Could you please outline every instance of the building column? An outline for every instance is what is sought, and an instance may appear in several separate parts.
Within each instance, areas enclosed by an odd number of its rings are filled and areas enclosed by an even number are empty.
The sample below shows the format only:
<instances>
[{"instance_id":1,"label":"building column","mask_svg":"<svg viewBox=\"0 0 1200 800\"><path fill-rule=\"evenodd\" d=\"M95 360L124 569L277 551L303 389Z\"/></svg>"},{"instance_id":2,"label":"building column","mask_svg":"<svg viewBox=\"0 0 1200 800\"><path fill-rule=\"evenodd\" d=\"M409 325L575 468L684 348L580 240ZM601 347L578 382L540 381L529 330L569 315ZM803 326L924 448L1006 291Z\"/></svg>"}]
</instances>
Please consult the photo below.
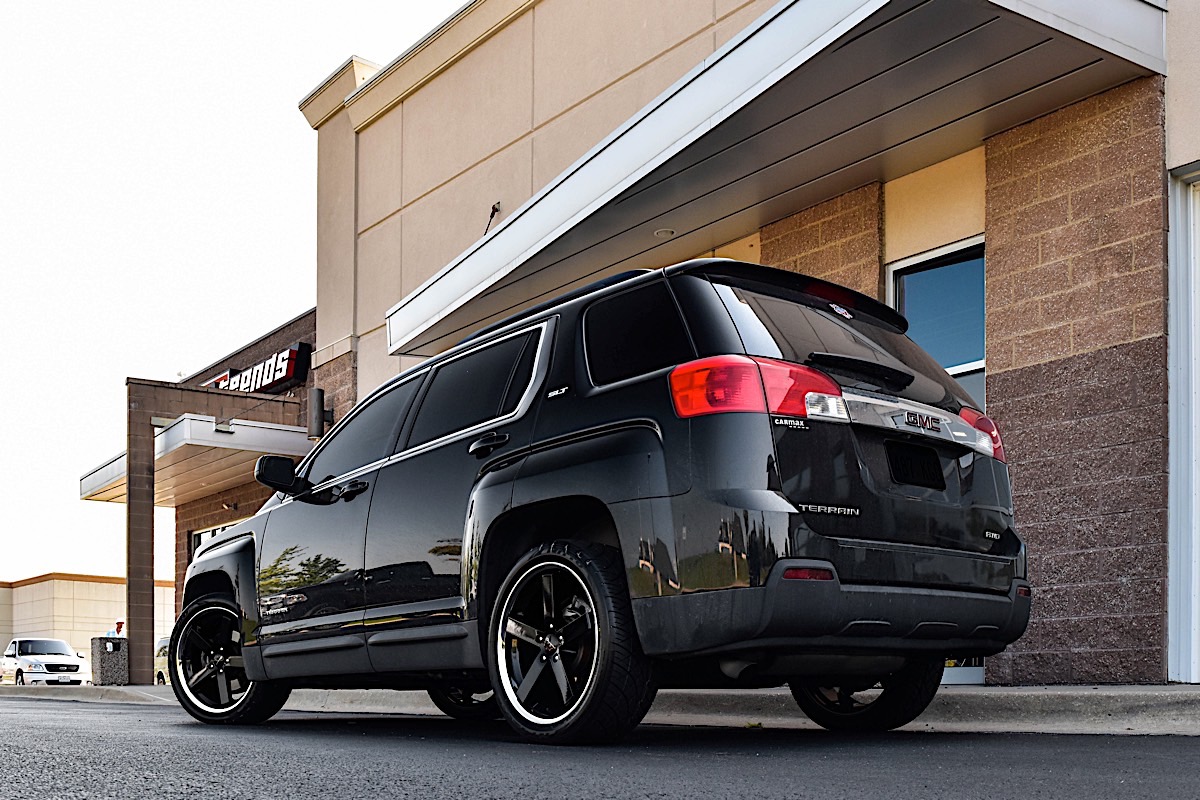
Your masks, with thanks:
<instances>
[{"instance_id":1,"label":"building column","mask_svg":"<svg viewBox=\"0 0 1200 800\"><path fill-rule=\"evenodd\" d=\"M151 424L151 409L140 386L130 383L127 390L128 403L127 420L127 556L126 579L126 620L129 654L129 683L136 684L153 684L154 605L153 549L154 543L154 430Z\"/></svg>"}]
</instances>

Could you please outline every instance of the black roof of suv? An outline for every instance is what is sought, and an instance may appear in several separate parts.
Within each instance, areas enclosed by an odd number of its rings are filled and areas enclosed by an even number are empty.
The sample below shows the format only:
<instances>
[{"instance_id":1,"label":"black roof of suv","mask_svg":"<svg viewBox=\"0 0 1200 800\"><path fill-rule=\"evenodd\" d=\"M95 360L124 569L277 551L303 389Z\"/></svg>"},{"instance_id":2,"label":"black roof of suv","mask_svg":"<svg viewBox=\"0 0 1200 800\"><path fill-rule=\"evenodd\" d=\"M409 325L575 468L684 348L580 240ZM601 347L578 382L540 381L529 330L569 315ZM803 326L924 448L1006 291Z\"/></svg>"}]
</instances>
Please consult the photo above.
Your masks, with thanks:
<instances>
[{"instance_id":1,"label":"black roof of suv","mask_svg":"<svg viewBox=\"0 0 1200 800\"><path fill-rule=\"evenodd\" d=\"M711 259L615 277L512 316L386 383L354 409L297 468L287 458L263 457L255 474L279 493L255 516L205 545L188 571L185 602L171 645L172 683L184 708L206 722L252 722L271 716L295 686L376 686L425 688L444 711L458 717L502 716L528 739L561 742L614 739L639 722L660 686L789 686L804 713L834 729L887 729L918 716L936 692L945 658L995 654L1022 634L1030 614L1024 545L1016 534L1002 440L971 397L906 335L904 317L874 299L825 281L754 265Z\"/></svg>"}]
</instances>

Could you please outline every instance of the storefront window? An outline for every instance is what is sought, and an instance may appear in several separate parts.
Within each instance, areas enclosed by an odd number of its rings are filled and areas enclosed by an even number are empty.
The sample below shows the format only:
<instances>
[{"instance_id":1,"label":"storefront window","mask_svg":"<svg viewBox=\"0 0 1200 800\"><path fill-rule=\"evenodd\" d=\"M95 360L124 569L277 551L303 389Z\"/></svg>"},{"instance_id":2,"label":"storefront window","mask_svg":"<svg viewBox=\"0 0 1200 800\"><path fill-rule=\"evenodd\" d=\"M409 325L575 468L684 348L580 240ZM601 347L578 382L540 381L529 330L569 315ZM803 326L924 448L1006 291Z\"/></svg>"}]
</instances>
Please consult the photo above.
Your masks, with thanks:
<instances>
[{"instance_id":1,"label":"storefront window","mask_svg":"<svg viewBox=\"0 0 1200 800\"><path fill-rule=\"evenodd\" d=\"M894 306L910 321L909 336L931 354L970 394L981 406L985 404L985 360L984 247L980 243L921 260L908 260L891 266Z\"/></svg>"}]
</instances>

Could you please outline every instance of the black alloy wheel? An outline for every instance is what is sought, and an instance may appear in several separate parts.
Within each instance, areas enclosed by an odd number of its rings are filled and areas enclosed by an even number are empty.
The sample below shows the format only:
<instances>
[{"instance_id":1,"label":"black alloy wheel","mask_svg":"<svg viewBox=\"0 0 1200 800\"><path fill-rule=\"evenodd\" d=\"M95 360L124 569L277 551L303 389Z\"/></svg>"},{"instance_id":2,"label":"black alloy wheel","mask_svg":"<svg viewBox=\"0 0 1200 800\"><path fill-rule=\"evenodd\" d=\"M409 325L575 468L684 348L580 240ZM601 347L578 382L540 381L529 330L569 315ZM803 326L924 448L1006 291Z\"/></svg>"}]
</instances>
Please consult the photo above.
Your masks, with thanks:
<instances>
[{"instance_id":1,"label":"black alloy wheel","mask_svg":"<svg viewBox=\"0 0 1200 800\"><path fill-rule=\"evenodd\" d=\"M195 718L210 723L254 724L265 720L277 713L288 697L290 690L267 682L250 681L246 674L242 654L242 617L237 607L225 598L210 596L193 601L180 617L174 629L170 643L168 663L173 691L184 709Z\"/></svg>"},{"instance_id":2,"label":"black alloy wheel","mask_svg":"<svg viewBox=\"0 0 1200 800\"><path fill-rule=\"evenodd\" d=\"M624 735L639 723L655 697L650 660L641 652L634 625L619 552L610 548L560 541L536 547L517 563L501 589L492 616L489 643L489 667L498 705L511 726L529 740L558 744L612 741Z\"/></svg>"},{"instance_id":3,"label":"black alloy wheel","mask_svg":"<svg viewBox=\"0 0 1200 800\"><path fill-rule=\"evenodd\" d=\"M898 671L877 681L833 686L799 680L790 682L790 689L799 707L812 721L829 730L852 732L876 732L892 730L913 721L927 708L939 688L944 668L944 658L931 659L913 659Z\"/></svg>"},{"instance_id":4,"label":"black alloy wheel","mask_svg":"<svg viewBox=\"0 0 1200 800\"><path fill-rule=\"evenodd\" d=\"M430 688L427 693L435 706L448 716L460 720L473 721L498 719L502 716L492 689L477 691L460 686Z\"/></svg>"}]
</instances>

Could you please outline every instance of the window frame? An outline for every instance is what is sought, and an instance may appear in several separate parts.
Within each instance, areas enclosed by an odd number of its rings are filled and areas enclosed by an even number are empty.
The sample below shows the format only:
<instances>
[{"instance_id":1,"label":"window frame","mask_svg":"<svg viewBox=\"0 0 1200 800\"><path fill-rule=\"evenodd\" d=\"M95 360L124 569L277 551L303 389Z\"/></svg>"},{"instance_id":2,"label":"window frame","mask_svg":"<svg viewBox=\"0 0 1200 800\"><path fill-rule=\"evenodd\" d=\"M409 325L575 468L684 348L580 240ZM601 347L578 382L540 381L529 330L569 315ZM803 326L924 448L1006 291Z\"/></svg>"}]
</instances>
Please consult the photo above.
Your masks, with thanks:
<instances>
[{"instance_id":1,"label":"window frame","mask_svg":"<svg viewBox=\"0 0 1200 800\"><path fill-rule=\"evenodd\" d=\"M903 274L923 271L922 267L932 261L939 260L984 244L986 239L983 233L888 263L885 267L885 303L892 308L897 310L897 281ZM959 377L979 372L986 372L986 328L985 326L984 358L944 368L956 381ZM986 274L986 253L985 255L985 276ZM986 322L986 302L984 310ZM981 404L986 404L986 400L981 400Z\"/></svg>"}]
</instances>

